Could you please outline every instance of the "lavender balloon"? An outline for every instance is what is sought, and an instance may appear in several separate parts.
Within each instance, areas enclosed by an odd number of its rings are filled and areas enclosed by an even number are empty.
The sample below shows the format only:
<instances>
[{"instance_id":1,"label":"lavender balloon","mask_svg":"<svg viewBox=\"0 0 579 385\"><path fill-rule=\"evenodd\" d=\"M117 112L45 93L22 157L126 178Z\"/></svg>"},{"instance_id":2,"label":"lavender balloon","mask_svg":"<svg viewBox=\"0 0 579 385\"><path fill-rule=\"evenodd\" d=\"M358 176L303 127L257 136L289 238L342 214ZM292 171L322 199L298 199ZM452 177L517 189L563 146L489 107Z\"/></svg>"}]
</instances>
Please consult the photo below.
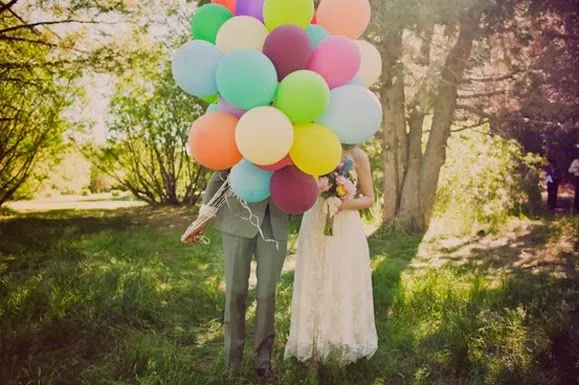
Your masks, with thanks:
<instances>
[{"instance_id":1,"label":"lavender balloon","mask_svg":"<svg viewBox=\"0 0 579 385\"><path fill-rule=\"evenodd\" d=\"M224 112L234 116L238 118L241 118L246 112L246 110L239 109L234 106L230 104L224 99L220 96L218 104L218 109L220 112Z\"/></svg>"},{"instance_id":2,"label":"lavender balloon","mask_svg":"<svg viewBox=\"0 0 579 385\"><path fill-rule=\"evenodd\" d=\"M273 63L277 71L280 82L288 75L295 71L306 69L313 55L314 49L310 38L303 28L293 25L283 25L273 30L268 36L264 43L263 52Z\"/></svg>"},{"instance_id":3,"label":"lavender balloon","mask_svg":"<svg viewBox=\"0 0 579 385\"><path fill-rule=\"evenodd\" d=\"M243 15L252 17L257 19L263 22L263 8L264 0L237 0L236 7L236 15L241 16Z\"/></svg>"}]
</instances>

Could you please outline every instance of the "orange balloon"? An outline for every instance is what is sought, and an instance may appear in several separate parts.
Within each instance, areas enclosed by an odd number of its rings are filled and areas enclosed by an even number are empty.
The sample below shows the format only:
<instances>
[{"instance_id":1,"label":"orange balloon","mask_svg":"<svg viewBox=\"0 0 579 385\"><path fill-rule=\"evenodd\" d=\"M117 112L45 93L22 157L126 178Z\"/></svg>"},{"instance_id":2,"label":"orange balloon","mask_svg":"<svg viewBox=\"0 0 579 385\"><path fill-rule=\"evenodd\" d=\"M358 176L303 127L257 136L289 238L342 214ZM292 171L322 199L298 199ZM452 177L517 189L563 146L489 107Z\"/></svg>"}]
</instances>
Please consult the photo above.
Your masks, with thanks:
<instances>
[{"instance_id":1,"label":"orange balloon","mask_svg":"<svg viewBox=\"0 0 579 385\"><path fill-rule=\"evenodd\" d=\"M316 14L317 24L323 27L329 32L334 35L341 35L354 39L358 39L364 32L369 24L371 16L371 8L369 0L322 0L319 6Z\"/></svg>"},{"instance_id":2,"label":"orange balloon","mask_svg":"<svg viewBox=\"0 0 579 385\"><path fill-rule=\"evenodd\" d=\"M235 133L238 119L232 115L222 112L213 112L204 115L196 120L192 126L189 135L189 147L192 154L199 164L213 170L225 170L230 168L242 160L242 156L237 147L235 139Z\"/></svg>"},{"instance_id":3,"label":"orange balloon","mask_svg":"<svg viewBox=\"0 0 579 385\"><path fill-rule=\"evenodd\" d=\"M213 0L210 2L221 5L227 8L231 11L234 16L236 12L236 0Z\"/></svg>"}]
</instances>

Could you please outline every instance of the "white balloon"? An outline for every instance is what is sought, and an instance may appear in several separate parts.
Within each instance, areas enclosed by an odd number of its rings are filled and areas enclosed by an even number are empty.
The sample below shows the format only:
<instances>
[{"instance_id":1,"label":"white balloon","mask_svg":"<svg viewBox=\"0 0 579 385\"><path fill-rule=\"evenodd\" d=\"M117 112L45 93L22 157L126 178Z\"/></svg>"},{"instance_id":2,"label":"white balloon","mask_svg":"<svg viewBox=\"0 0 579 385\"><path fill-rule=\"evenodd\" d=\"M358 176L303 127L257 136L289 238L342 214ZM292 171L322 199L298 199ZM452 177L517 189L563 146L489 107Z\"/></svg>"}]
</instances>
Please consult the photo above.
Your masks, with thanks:
<instances>
[{"instance_id":1,"label":"white balloon","mask_svg":"<svg viewBox=\"0 0 579 385\"><path fill-rule=\"evenodd\" d=\"M368 87L372 86L379 79L382 72L382 59L380 54L376 47L367 41L361 40L356 41L361 53L361 65L357 76L361 77L364 81L364 85Z\"/></svg>"},{"instance_id":2,"label":"white balloon","mask_svg":"<svg viewBox=\"0 0 579 385\"><path fill-rule=\"evenodd\" d=\"M222 25L218 32L216 40L216 45L219 50L224 53L228 53L235 50L246 49L262 51L265 40L268 34L266 27L258 19L248 16L238 16L230 19Z\"/></svg>"},{"instance_id":3,"label":"white balloon","mask_svg":"<svg viewBox=\"0 0 579 385\"><path fill-rule=\"evenodd\" d=\"M273 107L266 106L255 108L244 114L239 121L236 130L236 143L239 150L246 159L255 164L260 165L271 165L283 159L288 153L294 141L294 131L293 126L288 117L279 110Z\"/></svg>"}]
</instances>

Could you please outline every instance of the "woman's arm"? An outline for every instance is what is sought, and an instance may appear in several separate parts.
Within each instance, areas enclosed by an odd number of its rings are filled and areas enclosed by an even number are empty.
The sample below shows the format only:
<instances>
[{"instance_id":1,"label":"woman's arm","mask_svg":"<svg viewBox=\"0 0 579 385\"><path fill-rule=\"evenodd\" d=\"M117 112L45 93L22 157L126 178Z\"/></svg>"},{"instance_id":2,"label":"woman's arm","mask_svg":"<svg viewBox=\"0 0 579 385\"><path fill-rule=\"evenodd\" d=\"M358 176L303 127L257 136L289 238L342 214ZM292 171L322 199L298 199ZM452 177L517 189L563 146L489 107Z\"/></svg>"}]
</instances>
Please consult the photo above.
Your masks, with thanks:
<instances>
[{"instance_id":1,"label":"woman's arm","mask_svg":"<svg viewBox=\"0 0 579 385\"><path fill-rule=\"evenodd\" d=\"M356 170L358 174L359 184L359 191L362 195L355 199L344 201L339 210L363 210L372 207L374 204L374 190L370 162L366 153L358 149L355 154L355 158Z\"/></svg>"}]
</instances>

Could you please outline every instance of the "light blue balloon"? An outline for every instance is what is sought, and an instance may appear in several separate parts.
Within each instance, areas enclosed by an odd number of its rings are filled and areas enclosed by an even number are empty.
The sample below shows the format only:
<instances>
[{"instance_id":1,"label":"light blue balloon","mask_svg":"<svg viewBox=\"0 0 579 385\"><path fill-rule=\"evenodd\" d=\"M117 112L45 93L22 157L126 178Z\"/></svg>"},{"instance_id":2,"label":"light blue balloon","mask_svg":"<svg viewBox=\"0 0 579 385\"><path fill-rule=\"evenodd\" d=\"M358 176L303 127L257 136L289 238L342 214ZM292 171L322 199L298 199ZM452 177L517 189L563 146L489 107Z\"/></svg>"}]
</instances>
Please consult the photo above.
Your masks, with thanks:
<instances>
[{"instance_id":1,"label":"light blue balloon","mask_svg":"<svg viewBox=\"0 0 579 385\"><path fill-rule=\"evenodd\" d=\"M270 104L274 97L278 84L277 72L272 62L262 53L256 50L238 50L232 52L224 57L217 71L217 86L222 97L230 104L239 109L248 110L260 106L266 106Z\"/></svg>"},{"instance_id":2,"label":"light blue balloon","mask_svg":"<svg viewBox=\"0 0 579 385\"><path fill-rule=\"evenodd\" d=\"M320 26L318 25L312 24L305 30L308 35L311 41L314 48L322 41L326 39L326 38L330 36L330 34L327 30Z\"/></svg>"},{"instance_id":3,"label":"light blue balloon","mask_svg":"<svg viewBox=\"0 0 579 385\"><path fill-rule=\"evenodd\" d=\"M382 122L382 107L377 97L370 91L367 88L355 85L348 85L336 88L331 91L330 105L328 107L325 114L320 118L318 122L331 129L339 138L342 143L351 145L355 144L359 144L371 138L378 130Z\"/></svg>"},{"instance_id":4,"label":"light blue balloon","mask_svg":"<svg viewBox=\"0 0 579 385\"><path fill-rule=\"evenodd\" d=\"M249 203L254 203L261 202L269 198L271 194L270 189L270 184L273 173L261 169L244 159L232 168L229 178L230 178L231 189L238 198Z\"/></svg>"},{"instance_id":5,"label":"light blue balloon","mask_svg":"<svg viewBox=\"0 0 579 385\"><path fill-rule=\"evenodd\" d=\"M216 103L214 104L209 105L206 111L206 113L217 112L221 111L217 103Z\"/></svg>"},{"instance_id":6,"label":"light blue balloon","mask_svg":"<svg viewBox=\"0 0 579 385\"><path fill-rule=\"evenodd\" d=\"M223 58L223 54L212 44L205 41L197 40L186 43L174 53L172 60L172 71L174 79L180 88L191 95L199 97L206 97L217 93L216 73L220 63Z\"/></svg>"},{"instance_id":7,"label":"light blue balloon","mask_svg":"<svg viewBox=\"0 0 579 385\"><path fill-rule=\"evenodd\" d=\"M361 76L357 75L350 81L349 85L355 85L365 87L365 83L363 78Z\"/></svg>"}]
</instances>

